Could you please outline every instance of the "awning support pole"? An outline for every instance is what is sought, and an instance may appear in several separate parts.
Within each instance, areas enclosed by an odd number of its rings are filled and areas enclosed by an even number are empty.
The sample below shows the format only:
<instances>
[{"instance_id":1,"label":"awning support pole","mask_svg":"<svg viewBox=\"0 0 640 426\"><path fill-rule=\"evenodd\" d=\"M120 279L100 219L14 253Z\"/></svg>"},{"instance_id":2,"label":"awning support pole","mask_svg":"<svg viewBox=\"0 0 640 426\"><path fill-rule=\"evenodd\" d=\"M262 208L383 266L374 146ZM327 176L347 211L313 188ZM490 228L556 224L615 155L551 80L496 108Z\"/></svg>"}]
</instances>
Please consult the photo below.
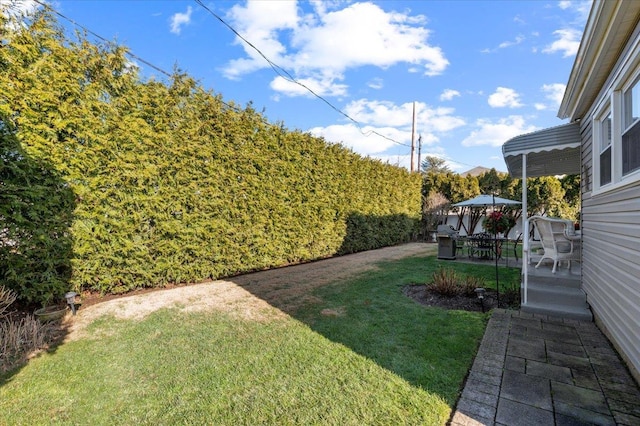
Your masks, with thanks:
<instances>
[{"instance_id":1,"label":"awning support pole","mask_svg":"<svg viewBox=\"0 0 640 426\"><path fill-rule=\"evenodd\" d=\"M529 227L528 216L527 193L527 155L522 153L522 200L523 240L522 272L523 276L523 304L527 305L528 277L529 249Z\"/></svg>"}]
</instances>

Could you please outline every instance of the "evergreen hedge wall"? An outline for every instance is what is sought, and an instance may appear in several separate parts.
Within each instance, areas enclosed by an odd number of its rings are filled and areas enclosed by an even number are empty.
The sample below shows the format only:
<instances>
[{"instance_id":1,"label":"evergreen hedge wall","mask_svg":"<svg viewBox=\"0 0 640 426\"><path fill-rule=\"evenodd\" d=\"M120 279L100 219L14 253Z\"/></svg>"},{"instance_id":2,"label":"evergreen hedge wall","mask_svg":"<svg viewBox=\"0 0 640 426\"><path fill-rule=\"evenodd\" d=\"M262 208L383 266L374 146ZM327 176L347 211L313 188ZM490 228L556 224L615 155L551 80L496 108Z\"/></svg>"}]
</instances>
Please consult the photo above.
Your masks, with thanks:
<instances>
[{"instance_id":1,"label":"evergreen hedge wall","mask_svg":"<svg viewBox=\"0 0 640 426\"><path fill-rule=\"evenodd\" d=\"M239 108L225 104L221 97L201 89L190 77L176 72L170 82L141 81L126 59L124 50L66 38L45 12L23 27L2 25L7 36L0 51L0 125L9 140L17 139L21 145L18 149L3 141L2 169L12 168L13 152L47 170L45 174L55 181L48 198L62 197L53 208L60 213L56 225L67 224L68 228L50 233L51 251L12 252L8 241L21 238L17 232L3 237L0 264L0 272L6 285L19 291L24 300L44 302L73 288L115 293L176 282L193 282L330 256L408 242L420 213L420 176L375 160L363 158L349 150L310 135L266 122L251 106ZM15 256L32 256L30 261L55 264L37 278L21 263L14 263ZM2 211L0 217L8 229L16 217ZM30 222L31 228L44 221L40 215Z\"/></svg>"}]
</instances>

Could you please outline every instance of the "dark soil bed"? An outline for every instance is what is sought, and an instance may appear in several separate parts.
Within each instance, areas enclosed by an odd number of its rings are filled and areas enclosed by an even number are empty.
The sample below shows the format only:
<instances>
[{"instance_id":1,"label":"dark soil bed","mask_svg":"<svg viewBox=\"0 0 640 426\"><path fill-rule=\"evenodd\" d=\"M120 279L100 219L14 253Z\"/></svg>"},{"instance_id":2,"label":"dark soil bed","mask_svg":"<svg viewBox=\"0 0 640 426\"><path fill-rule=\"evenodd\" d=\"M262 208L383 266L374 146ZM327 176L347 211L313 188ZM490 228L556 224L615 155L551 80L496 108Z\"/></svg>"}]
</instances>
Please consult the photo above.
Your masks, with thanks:
<instances>
[{"instance_id":1,"label":"dark soil bed","mask_svg":"<svg viewBox=\"0 0 640 426\"><path fill-rule=\"evenodd\" d=\"M487 289L482 302L475 296L469 297L464 295L448 296L444 296L432 290L426 285L416 285L405 286L403 290L404 294L419 303L424 305L440 307L445 309L458 310L475 311L482 312L483 306L486 312L497 307L497 296L495 290ZM500 293L500 308L515 307L518 296L508 293L504 294Z\"/></svg>"}]
</instances>

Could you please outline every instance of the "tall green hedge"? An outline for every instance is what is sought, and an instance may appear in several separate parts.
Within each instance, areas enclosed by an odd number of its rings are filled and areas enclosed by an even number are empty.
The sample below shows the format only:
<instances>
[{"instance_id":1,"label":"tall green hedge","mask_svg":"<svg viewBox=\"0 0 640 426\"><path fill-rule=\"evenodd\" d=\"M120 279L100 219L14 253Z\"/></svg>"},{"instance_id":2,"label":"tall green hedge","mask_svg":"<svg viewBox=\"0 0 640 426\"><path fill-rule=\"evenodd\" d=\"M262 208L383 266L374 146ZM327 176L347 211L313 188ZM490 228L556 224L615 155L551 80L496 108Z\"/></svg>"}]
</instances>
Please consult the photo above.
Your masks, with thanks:
<instances>
[{"instance_id":1,"label":"tall green hedge","mask_svg":"<svg viewBox=\"0 0 640 426\"><path fill-rule=\"evenodd\" d=\"M142 81L127 61L124 49L93 45L81 36L71 40L58 29L53 18L44 12L22 27L2 25L7 35L0 49L0 125L10 137L20 141L19 151L34 164L46 164L49 174L64 183L51 189L65 198L60 223L68 223L63 241L71 247L39 254L30 261L57 262L62 266L52 288L50 276L19 282L27 271L14 267L4 255L0 271L9 285L28 300L44 302L53 292L88 289L104 292L124 292L141 287L197 281L400 243L409 239L420 213L420 176L399 168L360 156L342 146L270 123L250 106L241 108L225 103L221 97L200 88L194 80L176 71L170 82ZM2 157L3 167L11 167L11 155ZM1 212L0 220L11 221L11 217Z\"/></svg>"}]
</instances>

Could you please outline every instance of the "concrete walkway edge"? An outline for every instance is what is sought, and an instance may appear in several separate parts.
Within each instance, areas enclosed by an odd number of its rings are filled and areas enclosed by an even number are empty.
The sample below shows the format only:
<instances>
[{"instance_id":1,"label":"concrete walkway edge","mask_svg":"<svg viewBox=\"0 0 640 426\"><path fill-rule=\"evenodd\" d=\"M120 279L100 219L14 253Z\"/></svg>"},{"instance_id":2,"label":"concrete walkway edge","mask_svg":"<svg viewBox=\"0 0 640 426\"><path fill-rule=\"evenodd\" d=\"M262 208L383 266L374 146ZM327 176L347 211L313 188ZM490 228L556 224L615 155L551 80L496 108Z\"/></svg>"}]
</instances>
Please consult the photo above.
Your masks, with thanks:
<instances>
[{"instance_id":1,"label":"concrete walkway edge","mask_svg":"<svg viewBox=\"0 0 640 426\"><path fill-rule=\"evenodd\" d=\"M593 322L578 321L502 309L495 309L490 318L477 354L450 422L453 426L487 425L526 426L539 425L640 425L640 389L610 343Z\"/></svg>"}]
</instances>

